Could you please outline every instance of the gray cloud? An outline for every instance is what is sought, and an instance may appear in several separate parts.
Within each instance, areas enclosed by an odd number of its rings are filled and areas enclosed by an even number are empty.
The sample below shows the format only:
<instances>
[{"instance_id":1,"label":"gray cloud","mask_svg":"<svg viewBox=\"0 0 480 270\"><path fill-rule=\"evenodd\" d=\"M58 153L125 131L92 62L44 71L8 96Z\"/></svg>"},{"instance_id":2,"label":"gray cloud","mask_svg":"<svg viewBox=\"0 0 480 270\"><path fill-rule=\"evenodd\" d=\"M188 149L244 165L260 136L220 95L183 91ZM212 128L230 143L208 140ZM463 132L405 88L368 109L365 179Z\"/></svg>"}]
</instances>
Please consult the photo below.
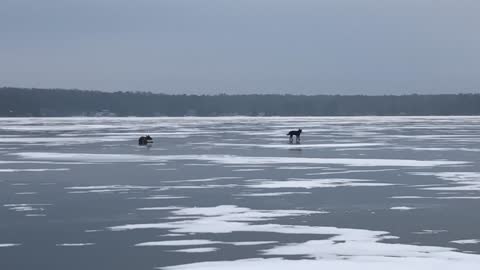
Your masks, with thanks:
<instances>
[{"instance_id":1,"label":"gray cloud","mask_svg":"<svg viewBox=\"0 0 480 270\"><path fill-rule=\"evenodd\" d=\"M346 94L435 93L474 92L480 89L480 52L480 38L478 34L480 2L472 0L290 0L140 0L136 1L116 0L2 0L0 6L0 85L35 87L55 87L108 90L147 90L170 93L204 93L233 92Z\"/></svg>"}]
</instances>

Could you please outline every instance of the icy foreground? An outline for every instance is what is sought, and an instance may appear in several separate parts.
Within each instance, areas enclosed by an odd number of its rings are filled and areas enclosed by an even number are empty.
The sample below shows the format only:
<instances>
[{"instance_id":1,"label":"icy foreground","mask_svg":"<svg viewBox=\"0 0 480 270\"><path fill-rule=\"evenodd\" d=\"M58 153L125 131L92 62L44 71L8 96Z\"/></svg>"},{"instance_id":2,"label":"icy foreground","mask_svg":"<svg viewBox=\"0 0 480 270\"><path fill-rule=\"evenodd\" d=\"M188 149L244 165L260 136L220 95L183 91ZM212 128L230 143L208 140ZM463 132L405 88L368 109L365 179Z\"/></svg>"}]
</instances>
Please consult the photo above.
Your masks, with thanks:
<instances>
[{"instance_id":1,"label":"icy foreground","mask_svg":"<svg viewBox=\"0 0 480 270\"><path fill-rule=\"evenodd\" d=\"M276 269L478 269L480 258L478 200L480 196L480 168L479 163L480 117L389 117L281 118L224 117L220 118L98 118L0 119L0 237L0 256L7 269L31 269L40 265L47 269ZM285 131L303 127L302 145L289 144ZM151 148L138 147L136 138L149 133L156 140ZM29 253L29 260L20 259Z\"/></svg>"},{"instance_id":2,"label":"icy foreground","mask_svg":"<svg viewBox=\"0 0 480 270\"><path fill-rule=\"evenodd\" d=\"M327 269L352 270L361 269L377 270L392 269L396 270L415 269L443 269L447 270L462 269L478 269L478 261L475 260L463 262L447 259L438 259L434 258L430 259L408 258L400 258L396 257L390 258L362 258L346 260L334 260L330 259L316 260L287 260L279 258L269 259L252 259L233 261L205 262L161 268L167 270L207 270L227 269L231 270L250 269L256 270L271 269L279 270L294 269L310 270Z\"/></svg>"}]
</instances>

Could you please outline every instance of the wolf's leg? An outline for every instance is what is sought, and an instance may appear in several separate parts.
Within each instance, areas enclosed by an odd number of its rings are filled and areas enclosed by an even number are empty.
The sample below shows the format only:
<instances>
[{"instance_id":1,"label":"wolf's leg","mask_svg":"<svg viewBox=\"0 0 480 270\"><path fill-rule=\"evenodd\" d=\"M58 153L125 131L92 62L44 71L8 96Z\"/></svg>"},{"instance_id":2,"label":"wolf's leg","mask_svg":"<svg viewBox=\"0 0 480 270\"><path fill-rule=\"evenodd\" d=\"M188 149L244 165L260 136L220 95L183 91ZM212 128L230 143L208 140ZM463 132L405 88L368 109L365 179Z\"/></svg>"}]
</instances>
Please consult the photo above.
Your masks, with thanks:
<instances>
[{"instance_id":1,"label":"wolf's leg","mask_svg":"<svg viewBox=\"0 0 480 270\"><path fill-rule=\"evenodd\" d=\"M292 144L293 142L293 135L290 135L289 139L289 143Z\"/></svg>"}]
</instances>

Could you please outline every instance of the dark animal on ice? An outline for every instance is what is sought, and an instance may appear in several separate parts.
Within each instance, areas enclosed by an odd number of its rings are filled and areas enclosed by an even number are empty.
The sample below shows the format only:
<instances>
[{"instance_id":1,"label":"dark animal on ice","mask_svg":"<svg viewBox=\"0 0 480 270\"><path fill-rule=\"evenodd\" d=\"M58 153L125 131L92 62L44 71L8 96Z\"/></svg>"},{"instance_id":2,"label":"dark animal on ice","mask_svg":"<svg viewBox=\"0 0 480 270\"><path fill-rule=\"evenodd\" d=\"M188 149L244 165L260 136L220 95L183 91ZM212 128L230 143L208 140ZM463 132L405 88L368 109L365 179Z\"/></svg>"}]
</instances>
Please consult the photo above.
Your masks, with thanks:
<instances>
[{"instance_id":1,"label":"dark animal on ice","mask_svg":"<svg viewBox=\"0 0 480 270\"><path fill-rule=\"evenodd\" d=\"M302 132L302 129L297 129L299 130L295 130L289 131L286 135L290 136L289 137L289 142L292 143L293 143L293 136L297 137L296 138L296 142L297 144L300 143L300 136Z\"/></svg>"}]
</instances>

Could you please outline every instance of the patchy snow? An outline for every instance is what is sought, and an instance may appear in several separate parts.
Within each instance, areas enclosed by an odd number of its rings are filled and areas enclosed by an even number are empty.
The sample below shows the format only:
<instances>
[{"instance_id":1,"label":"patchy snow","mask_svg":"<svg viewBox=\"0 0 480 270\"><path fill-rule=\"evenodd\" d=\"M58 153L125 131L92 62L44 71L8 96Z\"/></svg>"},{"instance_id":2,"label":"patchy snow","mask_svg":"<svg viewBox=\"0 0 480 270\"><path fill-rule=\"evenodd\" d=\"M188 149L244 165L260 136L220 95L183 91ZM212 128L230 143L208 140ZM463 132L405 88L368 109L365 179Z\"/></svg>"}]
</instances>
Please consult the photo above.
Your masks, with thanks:
<instances>
[{"instance_id":1,"label":"patchy snow","mask_svg":"<svg viewBox=\"0 0 480 270\"><path fill-rule=\"evenodd\" d=\"M396 199L420 199L429 198L431 197L415 196L393 196L389 198Z\"/></svg>"},{"instance_id":2,"label":"patchy snow","mask_svg":"<svg viewBox=\"0 0 480 270\"><path fill-rule=\"evenodd\" d=\"M207 161L220 164L254 164L259 165L276 164L332 164L349 166L378 167L427 167L468 164L470 162L462 161L430 160L383 159L322 158L286 157L269 157L222 155L164 155L160 156L148 155L120 154L98 154L76 153L42 152L21 152L9 154L18 156L21 158L27 159L58 161L101 162L99 163L112 162L163 162L183 160L198 160Z\"/></svg>"},{"instance_id":3,"label":"patchy snow","mask_svg":"<svg viewBox=\"0 0 480 270\"><path fill-rule=\"evenodd\" d=\"M236 169L231 171L238 172L246 172L261 171L266 170L262 168L247 168L243 169Z\"/></svg>"},{"instance_id":4,"label":"patchy snow","mask_svg":"<svg viewBox=\"0 0 480 270\"><path fill-rule=\"evenodd\" d=\"M69 247L76 247L91 246L96 244L94 243L64 243L60 244L56 244L56 246Z\"/></svg>"},{"instance_id":5,"label":"patchy snow","mask_svg":"<svg viewBox=\"0 0 480 270\"><path fill-rule=\"evenodd\" d=\"M429 172L422 172L420 173L410 173L414 175L425 176L434 176L440 179L452 182L458 186L431 187L424 188L422 189L429 190L439 190L446 191L444 190L453 191L471 191L473 190L480 191L480 172L441 172L437 173Z\"/></svg>"},{"instance_id":6,"label":"patchy snow","mask_svg":"<svg viewBox=\"0 0 480 270\"><path fill-rule=\"evenodd\" d=\"M434 197L437 199L445 199L450 200L467 199L467 200L474 199L474 200L476 199L480 199L480 196L446 196L442 197Z\"/></svg>"},{"instance_id":7,"label":"patchy snow","mask_svg":"<svg viewBox=\"0 0 480 270\"><path fill-rule=\"evenodd\" d=\"M329 167L323 167L317 166L319 167L305 166L281 166L274 169L283 170L315 170L322 169L326 169Z\"/></svg>"},{"instance_id":8,"label":"patchy snow","mask_svg":"<svg viewBox=\"0 0 480 270\"><path fill-rule=\"evenodd\" d=\"M148 246L186 246L203 245L207 245L221 243L223 242L217 242L219 241L204 240L199 239L195 240L180 240L160 241L147 242L135 244L135 246L139 247Z\"/></svg>"},{"instance_id":9,"label":"patchy snow","mask_svg":"<svg viewBox=\"0 0 480 270\"><path fill-rule=\"evenodd\" d=\"M71 169L67 168L39 168L37 169L0 169L0 173L3 172L38 172L55 171L67 171Z\"/></svg>"},{"instance_id":10,"label":"patchy snow","mask_svg":"<svg viewBox=\"0 0 480 270\"><path fill-rule=\"evenodd\" d=\"M458 240L450 241L451 243L462 244L476 244L480 243L480 239L467 239L463 240Z\"/></svg>"},{"instance_id":11,"label":"patchy snow","mask_svg":"<svg viewBox=\"0 0 480 270\"><path fill-rule=\"evenodd\" d=\"M206 182L224 180L228 180L241 179L244 177L227 177L223 176L225 177L216 177L206 178L196 179L180 180L176 180L162 181L165 182L175 182L173 183L182 182Z\"/></svg>"},{"instance_id":12,"label":"patchy snow","mask_svg":"<svg viewBox=\"0 0 480 270\"><path fill-rule=\"evenodd\" d=\"M279 243L276 241L245 241L243 242L232 242L228 243L237 246L246 246L259 245L263 245Z\"/></svg>"},{"instance_id":13,"label":"patchy snow","mask_svg":"<svg viewBox=\"0 0 480 270\"><path fill-rule=\"evenodd\" d=\"M240 207L233 205L220 205L222 206L210 207L205 207L185 208L178 210L172 212L173 214L183 216L202 216L213 217L218 220L243 221L254 221L269 220L277 217L298 216L314 214L323 214L328 212L322 211L300 210L253 210L249 208Z\"/></svg>"},{"instance_id":14,"label":"patchy snow","mask_svg":"<svg viewBox=\"0 0 480 270\"><path fill-rule=\"evenodd\" d=\"M149 207L137 208L137 210L145 211L158 210L174 210L181 209L181 207L171 206L167 206L169 207Z\"/></svg>"},{"instance_id":15,"label":"patchy snow","mask_svg":"<svg viewBox=\"0 0 480 270\"><path fill-rule=\"evenodd\" d=\"M313 179L295 178L291 178L284 181L259 181L259 183L247 185L251 188L303 188L307 189L316 188L324 188L347 187L364 187L387 186L391 186L395 184L386 183L374 182L370 180L360 179Z\"/></svg>"},{"instance_id":16,"label":"patchy snow","mask_svg":"<svg viewBox=\"0 0 480 270\"><path fill-rule=\"evenodd\" d=\"M427 229L417 232L412 232L415 234L435 234L447 232L449 231L445 230L434 230Z\"/></svg>"},{"instance_id":17,"label":"patchy snow","mask_svg":"<svg viewBox=\"0 0 480 270\"><path fill-rule=\"evenodd\" d=\"M32 204L24 203L22 204L4 204L4 206L8 208L10 210L21 212L36 211L42 211L46 210L41 206L49 206L52 204Z\"/></svg>"},{"instance_id":18,"label":"patchy snow","mask_svg":"<svg viewBox=\"0 0 480 270\"><path fill-rule=\"evenodd\" d=\"M304 148L341 148L360 147L364 147L383 146L386 144L382 143L342 143L320 144L244 144L222 143L214 143L209 145L219 146L236 147L248 148L255 147L264 148L281 149Z\"/></svg>"},{"instance_id":19,"label":"patchy snow","mask_svg":"<svg viewBox=\"0 0 480 270\"><path fill-rule=\"evenodd\" d=\"M442 200L442 199L446 200L450 200L467 199L467 200L480 199L480 196L445 196L441 197L441 196L434 197L428 196L430 197L414 196L394 196L390 198L397 199L438 199Z\"/></svg>"},{"instance_id":20,"label":"patchy snow","mask_svg":"<svg viewBox=\"0 0 480 270\"><path fill-rule=\"evenodd\" d=\"M392 207L389 209L394 210L398 210L403 211L417 209L413 207L401 206L397 206L399 207Z\"/></svg>"},{"instance_id":21,"label":"patchy snow","mask_svg":"<svg viewBox=\"0 0 480 270\"><path fill-rule=\"evenodd\" d=\"M151 195L153 196L143 197L138 199L154 200L158 200L173 199L178 199L189 198L185 196L180 196L162 195Z\"/></svg>"},{"instance_id":22,"label":"patchy snow","mask_svg":"<svg viewBox=\"0 0 480 270\"><path fill-rule=\"evenodd\" d=\"M22 244L12 243L0 243L0 248L8 247L12 247L19 246Z\"/></svg>"},{"instance_id":23,"label":"patchy snow","mask_svg":"<svg viewBox=\"0 0 480 270\"><path fill-rule=\"evenodd\" d=\"M298 210L256 210L230 205L224 205L215 207L203 207L185 208L171 212L177 216L190 217L193 219L184 220L173 222L138 224L131 224L108 227L109 230L116 231L120 231L140 229L172 229L171 232L178 233L200 233L204 232L215 233L225 233L237 231L259 231L283 233L292 233L296 234L311 233L316 234L314 229L312 233L309 226L292 226L271 224L255 225L248 223L254 221L266 221L281 217L291 217L315 214L322 214L329 213L324 211Z\"/></svg>"},{"instance_id":24,"label":"patchy snow","mask_svg":"<svg viewBox=\"0 0 480 270\"><path fill-rule=\"evenodd\" d=\"M173 222L145 224L133 224L110 227L109 229L115 231L138 229L168 229L175 233L220 233L243 232L264 232L286 234L315 234L329 237L323 240L313 240L302 243L284 244L262 251L265 255L274 256L307 256L318 260L295 260L275 259L261 260L257 267L263 269L278 268L278 264L268 265L268 261L285 262L293 267L298 267L303 269L304 263L312 263L311 268L315 269L330 261L336 270L344 263L352 263L351 269L378 267L372 269L381 269L386 266L394 266L401 269L411 263L422 266L430 266L438 260L443 264L448 263L466 267L480 263L480 256L461 253L452 248L427 246L420 246L396 243L385 243L380 241L393 238L388 232L331 227L295 225L286 225L270 223L266 224L252 224L251 221L264 221L274 217L303 215L299 212L289 212L295 210L253 210L248 208L231 205L223 205L216 207L203 207L182 209L172 212L176 215L183 216L195 215L196 219ZM240 260L242 261L218 262L208 262L165 268L169 269L213 269L217 263L219 269L236 269L235 262L248 262L252 260ZM215 241L207 240L177 240L171 242L165 241L141 243L144 245L174 245L183 244L187 245L204 244L210 244ZM241 263L238 269L251 269L248 264Z\"/></svg>"},{"instance_id":25,"label":"patchy snow","mask_svg":"<svg viewBox=\"0 0 480 270\"><path fill-rule=\"evenodd\" d=\"M431 269L454 270L458 269L467 270L474 270L478 269L479 259L480 256L450 252L444 255L440 252L425 258L407 258L400 256L391 257L387 258L378 256L360 256L357 258L347 260L340 258L335 259L313 260L291 260L280 258L268 258L270 259L259 258L229 261L221 261L201 262L189 264L158 268L156 269L171 270L241 270L245 269L254 270L286 270L295 269L310 270L327 269L350 270L366 269L375 270L382 270L386 269L393 270L418 269Z\"/></svg>"},{"instance_id":26,"label":"patchy snow","mask_svg":"<svg viewBox=\"0 0 480 270\"><path fill-rule=\"evenodd\" d=\"M87 190L71 191L67 192L70 194L79 194L96 193L106 193L123 192L127 192L131 190L129 189L95 189L91 190Z\"/></svg>"},{"instance_id":27,"label":"patchy snow","mask_svg":"<svg viewBox=\"0 0 480 270\"><path fill-rule=\"evenodd\" d=\"M236 194L235 196L255 197L263 197L280 196L288 195L303 194L312 194L309 192L272 192L270 193L248 193Z\"/></svg>"},{"instance_id":28,"label":"patchy snow","mask_svg":"<svg viewBox=\"0 0 480 270\"><path fill-rule=\"evenodd\" d=\"M184 249L174 250L174 252L194 253L200 253L213 252L217 250L218 250L218 248L212 247L205 247L203 248L196 248Z\"/></svg>"},{"instance_id":29,"label":"patchy snow","mask_svg":"<svg viewBox=\"0 0 480 270\"><path fill-rule=\"evenodd\" d=\"M337 174L341 174L358 173L377 172L394 171L398 169L380 169L378 170L349 170L341 171L327 172L309 173L305 174L308 175L322 175Z\"/></svg>"},{"instance_id":30,"label":"patchy snow","mask_svg":"<svg viewBox=\"0 0 480 270\"><path fill-rule=\"evenodd\" d=\"M65 187L65 189L72 190L94 190L113 189L111 190L117 189L126 190L126 189L130 190L137 189L141 190L145 189L149 189L160 188L160 186L147 186L129 185L103 185L99 186L81 186Z\"/></svg>"}]
</instances>

